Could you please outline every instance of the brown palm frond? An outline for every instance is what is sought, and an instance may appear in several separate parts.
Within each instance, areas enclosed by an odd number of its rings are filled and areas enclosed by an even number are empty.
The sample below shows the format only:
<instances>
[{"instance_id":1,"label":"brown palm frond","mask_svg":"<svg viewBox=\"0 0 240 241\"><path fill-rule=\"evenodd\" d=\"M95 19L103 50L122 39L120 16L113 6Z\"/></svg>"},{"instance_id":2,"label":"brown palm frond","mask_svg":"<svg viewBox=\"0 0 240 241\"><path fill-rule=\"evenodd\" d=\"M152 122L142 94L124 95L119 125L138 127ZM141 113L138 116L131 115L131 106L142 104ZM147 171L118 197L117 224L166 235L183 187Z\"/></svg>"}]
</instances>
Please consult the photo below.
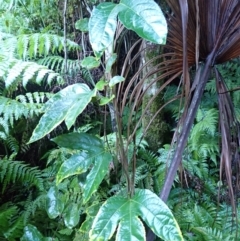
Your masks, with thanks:
<instances>
[{"instance_id":1,"label":"brown palm frond","mask_svg":"<svg viewBox=\"0 0 240 241\"><path fill-rule=\"evenodd\" d=\"M222 63L240 55L240 2L237 0L201 0L195 1L191 0L187 1L179 0L168 0L168 2L173 11L173 17L168 21L169 25L169 31L168 44L174 46L171 51L175 52L179 61L184 60L184 56L187 56L189 67L195 64L197 57L203 64L200 78L195 77L196 88L185 114L181 120L183 124L181 133L172 163L167 176L165 184L163 188L161 197L165 200L167 199L173 180L181 160L181 157L192 125L203 93L207 82L211 67L218 63ZM180 34L185 26L187 20L187 53L184 49L184 38ZM188 5L188 15L182 15L181 9L186 7L186 1ZM227 132L227 126L223 124L222 129L223 133ZM225 153L230 152L230 148L225 148ZM199 30L199 43L196 34ZM230 171L225 168L225 170L229 175ZM231 183L228 178L230 188L231 190ZM198 51L196 48L197 44L199 47ZM225 118L229 118L228 114ZM198 31L195 30L198 26ZM230 155L229 153L224 155Z\"/></svg>"}]
</instances>

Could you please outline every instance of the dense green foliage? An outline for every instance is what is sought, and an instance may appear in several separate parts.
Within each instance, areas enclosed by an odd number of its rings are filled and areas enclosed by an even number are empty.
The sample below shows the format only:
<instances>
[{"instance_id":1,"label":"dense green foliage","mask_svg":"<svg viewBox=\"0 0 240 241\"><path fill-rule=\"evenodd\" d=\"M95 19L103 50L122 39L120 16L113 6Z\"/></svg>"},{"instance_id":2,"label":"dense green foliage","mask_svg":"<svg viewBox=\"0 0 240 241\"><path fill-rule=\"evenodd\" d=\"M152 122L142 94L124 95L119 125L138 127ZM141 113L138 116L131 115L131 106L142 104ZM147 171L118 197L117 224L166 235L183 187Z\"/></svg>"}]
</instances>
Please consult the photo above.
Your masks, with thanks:
<instances>
[{"instance_id":1,"label":"dense green foliage","mask_svg":"<svg viewBox=\"0 0 240 241\"><path fill-rule=\"evenodd\" d=\"M160 240L216 241L221 240L236 241L240 237L239 218L234 212L229 195L227 177L219 175L221 151L219 145L219 111L217 107L217 92L213 77L208 83L194 122L170 196L166 204L158 197L164 184L166 172L175 148L175 144L173 132L177 127L182 107L179 97L179 80L168 85L164 90L164 102L168 103L164 109L164 117L168 127L166 142L154 153L144 137L141 121L147 113L142 108L142 90L143 80L149 76L141 76L142 69L140 61L142 57L139 50L141 38L160 44L166 41L166 22L161 10L154 1L148 1L148 9L144 9L146 1L82 1L78 0L60 1L0 0L0 192L0 240L20 240L25 241L36 240L82 240L145 240L148 228L152 229ZM240 121L239 100L239 59L235 59L227 63L216 66L227 81L227 85L230 90L229 95L233 101L237 120ZM240 195L238 184L239 164L233 161L233 171L232 176L237 205ZM167 12L165 2L160 1L163 10ZM148 75L155 75L155 69ZM149 15L155 17L153 22Z\"/></svg>"}]
</instances>

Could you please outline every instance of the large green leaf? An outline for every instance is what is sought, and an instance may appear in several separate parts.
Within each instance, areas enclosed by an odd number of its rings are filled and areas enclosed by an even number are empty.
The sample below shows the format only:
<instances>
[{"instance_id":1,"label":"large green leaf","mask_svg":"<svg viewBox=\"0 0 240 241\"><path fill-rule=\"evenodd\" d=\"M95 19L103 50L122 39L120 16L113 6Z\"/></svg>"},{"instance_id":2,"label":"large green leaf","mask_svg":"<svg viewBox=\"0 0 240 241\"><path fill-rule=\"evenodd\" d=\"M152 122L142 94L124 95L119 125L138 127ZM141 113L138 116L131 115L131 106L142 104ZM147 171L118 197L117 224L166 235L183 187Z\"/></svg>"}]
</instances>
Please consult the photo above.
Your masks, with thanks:
<instances>
[{"instance_id":1,"label":"large green leaf","mask_svg":"<svg viewBox=\"0 0 240 241\"><path fill-rule=\"evenodd\" d=\"M52 131L56 127L65 119L68 128L70 128L79 114L84 110L87 105L91 100L93 95L94 97L95 91L91 91L87 85L83 84L75 84L67 87L56 94L46 103L44 115L41 118L31 137L29 141L31 143L40 139Z\"/></svg>"},{"instance_id":2,"label":"large green leaf","mask_svg":"<svg viewBox=\"0 0 240 241\"><path fill-rule=\"evenodd\" d=\"M152 0L147 0L149 1L143 0L121 0L120 3L124 10L119 12L118 18L122 22L125 27L134 31L141 37L145 39L159 44L163 44L166 42L167 28L167 24L164 16L159 6Z\"/></svg>"},{"instance_id":3,"label":"large green leaf","mask_svg":"<svg viewBox=\"0 0 240 241\"><path fill-rule=\"evenodd\" d=\"M93 157L88 154L90 153L81 152L80 154L76 154L64 162L63 163L60 168L57 174L56 179L56 183L58 184L64 180L66 178L74 175L78 175L87 171L89 167L93 161Z\"/></svg>"},{"instance_id":4,"label":"large green leaf","mask_svg":"<svg viewBox=\"0 0 240 241\"><path fill-rule=\"evenodd\" d=\"M112 159L112 157L110 153L100 153L94 158L95 160L95 162L93 167L88 175L86 180L86 184L83 189L83 202L86 203L94 192L95 192L102 181L104 177L108 171L110 162Z\"/></svg>"},{"instance_id":5,"label":"large green leaf","mask_svg":"<svg viewBox=\"0 0 240 241\"><path fill-rule=\"evenodd\" d=\"M62 195L58 190L56 186L52 186L49 190L47 194L47 212L50 218L54 219L55 218L59 216L62 212L64 208L64 203L62 199Z\"/></svg>"},{"instance_id":6,"label":"large green leaf","mask_svg":"<svg viewBox=\"0 0 240 241\"><path fill-rule=\"evenodd\" d=\"M58 136L57 137L52 139L56 144L62 147L79 150L84 150L93 153L98 153L103 151L104 149L104 144L102 140L95 136L90 134L85 133L81 133L73 132L74 133L65 134Z\"/></svg>"},{"instance_id":7,"label":"large green leaf","mask_svg":"<svg viewBox=\"0 0 240 241\"><path fill-rule=\"evenodd\" d=\"M117 20L116 20L118 12L122 9L121 8L120 6L116 4L108 2L105 2L100 4L92 10L91 17L89 21L89 36L91 44L93 49L96 54L103 52L106 48L112 44L117 24Z\"/></svg>"},{"instance_id":8,"label":"large green leaf","mask_svg":"<svg viewBox=\"0 0 240 241\"><path fill-rule=\"evenodd\" d=\"M137 240L145 240L145 235L143 225L138 217L140 217L154 232L157 236L166 241L184 241L178 225L167 205L155 194L148 190L144 190L136 189L135 195L131 198L125 197L119 194L110 198L103 204L94 220L90 234L90 241L110 240L117 227L117 240L126 240L130 241Z\"/></svg>"}]
</instances>

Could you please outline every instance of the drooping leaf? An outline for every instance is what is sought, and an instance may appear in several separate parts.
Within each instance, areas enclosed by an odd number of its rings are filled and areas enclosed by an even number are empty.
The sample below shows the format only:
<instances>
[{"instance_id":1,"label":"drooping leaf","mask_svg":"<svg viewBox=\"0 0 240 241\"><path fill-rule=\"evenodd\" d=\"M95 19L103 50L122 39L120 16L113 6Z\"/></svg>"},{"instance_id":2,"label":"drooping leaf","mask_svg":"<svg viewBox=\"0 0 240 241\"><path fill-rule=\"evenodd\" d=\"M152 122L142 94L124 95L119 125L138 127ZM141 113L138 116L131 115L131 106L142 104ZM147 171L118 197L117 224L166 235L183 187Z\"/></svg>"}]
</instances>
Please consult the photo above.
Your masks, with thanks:
<instances>
[{"instance_id":1,"label":"drooping leaf","mask_svg":"<svg viewBox=\"0 0 240 241\"><path fill-rule=\"evenodd\" d=\"M141 37L152 42L159 44L165 44L166 40L167 30L167 24L164 16L159 6L152 0L147 1L145 0L121 0L120 3L124 10L119 12L118 18L122 22L125 27L134 31Z\"/></svg>"},{"instance_id":2,"label":"drooping leaf","mask_svg":"<svg viewBox=\"0 0 240 241\"><path fill-rule=\"evenodd\" d=\"M49 133L63 121L66 119L66 123L69 129L79 114L84 110L86 106L90 101L92 96L94 96L95 92L90 90L88 86L84 84L74 84L67 87L56 94L46 103L45 108L45 113L41 118L38 124L34 130L32 135L29 141L31 143L40 139ZM75 110L71 108L77 105L78 106Z\"/></svg>"},{"instance_id":3,"label":"drooping leaf","mask_svg":"<svg viewBox=\"0 0 240 241\"><path fill-rule=\"evenodd\" d=\"M76 154L74 155L63 163L60 168L57 174L56 179L56 183L58 184L64 180L66 178L71 176L80 174L86 172L89 167L93 161L93 157L88 153L82 152L80 154Z\"/></svg>"},{"instance_id":4,"label":"drooping leaf","mask_svg":"<svg viewBox=\"0 0 240 241\"><path fill-rule=\"evenodd\" d=\"M49 190L47 194L47 212L50 218L53 219L59 216L62 212L64 208L64 203L62 199L61 194L58 190L56 186L52 186Z\"/></svg>"},{"instance_id":5,"label":"drooping leaf","mask_svg":"<svg viewBox=\"0 0 240 241\"><path fill-rule=\"evenodd\" d=\"M121 76L115 76L110 80L109 85L111 87L112 87L117 84L125 80L125 78Z\"/></svg>"},{"instance_id":6,"label":"drooping leaf","mask_svg":"<svg viewBox=\"0 0 240 241\"><path fill-rule=\"evenodd\" d=\"M62 147L79 150L83 150L87 151L91 153L96 153L96 154L103 151L104 149L104 145L103 141L99 138L93 135L85 133L80 133L74 132L72 133L64 134L52 139L56 144Z\"/></svg>"},{"instance_id":7,"label":"drooping leaf","mask_svg":"<svg viewBox=\"0 0 240 241\"><path fill-rule=\"evenodd\" d=\"M75 28L83 32L88 32L88 24L89 20L88 18L84 18L79 20L75 23Z\"/></svg>"},{"instance_id":8,"label":"drooping leaf","mask_svg":"<svg viewBox=\"0 0 240 241\"><path fill-rule=\"evenodd\" d=\"M103 2L105 3L101 3L96 7L94 8L91 14L91 17L89 21L89 34L90 42L94 51L97 56L100 56L103 51L109 46L112 44L117 24L117 20L116 20L118 12L122 9L121 8L120 6L116 4L108 2Z\"/></svg>"},{"instance_id":9,"label":"drooping leaf","mask_svg":"<svg viewBox=\"0 0 240 241\"><path fill-rule=\"evenodd\" d=\"M90 241L99 240L109 240L117 227L117 240L144 240L145 235L142 222L139 217L153 230L156 235L166 241L184 241L178 225L167 205L155 194L148 190L144 190L136 189L135 194L132 198L124 197L121 195L117 195L110 198L103 204L94 220L90 234Z\"/></svg>"},{"instance_id":10,"label":"drooping leaf","mask_svg":"<svg viewBox=\"0 0 240 241\"><path fill-rule=\"evenodd\" d=\"M79 223L81 210L79 207L79 204L75 203L69 203L69 204L66 208L63 213L63 217L65 226L69 228L70 229L74 227Z\"/></svg>"},{"instance_id":11,"label":"drooping leaf","mask_svg":"<svg viewBox=\"0 0 240 241\"><path fill-rule=\"evenodd\" d=\"M100 61L96 59L96 58L92 56L87 56L89 57L85 57L81 62L81 66L84 68L89 69L97 68L100 64Z\"/></svg>"},{"instance_id":12,"label":"drooping leaf","mask_svg":"<svg viewBox=\"0 0 240 241\"><path fill-rule=\"evenodd\" d=\"M86 203L94 192L96 191L98 187L101 183L104 177L108 171L109 165L112 159L111 154L109 153L99 153L94 159L94 165L87 177L86 182L86 184L83 189L83 202Z\"/></svg>"}]
</instances>

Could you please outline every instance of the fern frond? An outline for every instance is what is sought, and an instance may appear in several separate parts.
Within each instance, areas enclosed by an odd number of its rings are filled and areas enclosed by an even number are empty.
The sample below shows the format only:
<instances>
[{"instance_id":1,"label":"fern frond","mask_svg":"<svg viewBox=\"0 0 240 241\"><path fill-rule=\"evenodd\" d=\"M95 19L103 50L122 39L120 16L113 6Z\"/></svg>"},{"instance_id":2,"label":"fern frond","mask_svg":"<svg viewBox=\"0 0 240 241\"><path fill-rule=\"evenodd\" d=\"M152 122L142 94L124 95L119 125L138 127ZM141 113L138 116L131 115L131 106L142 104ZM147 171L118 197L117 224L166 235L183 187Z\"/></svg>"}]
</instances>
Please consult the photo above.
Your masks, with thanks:
<instances>
[{"instance_id":1,"label":"fern frond","mask_svg":"<svg viewBox=\"0 0 240 241\"><path fill-rule=\"evenodd\" d=\"M14 183L17 181L21 181L22 183L26 183L31 186L32 185L34 185L41 190L43 190L43 180L41 176L41 171L39 170L35 167L29 167L29 165L24 163L20 161L12 161L4 159L0 161L0 181L3 185L2 186L2 193L5 191L6 187L10 182Z\"/></svg>"},{"instance_id":2,"label":"fern frond","mask_svg":"<svg viewBox=\"0 0 240 241\"><path fill-rule=\"evenodd\" d=\"M62 51L64 47L64 37L59 36L54 34L44 33L45 34L39 33L35 33L33 34L29 34L19 35L17 38L17 52L20 58L24 59L25 60L28 58L32 59L33 58L37 58L41 56L47 56L47 55ZM74 42L68 39L67 42L67 46L69 51L75 51L80 49L80 46Z\"/></svg>"},{"instance_id":3,"label":"fern frond","mask_svg":"<svg viewBox=\"0 0 240 241\"><path fill-rule=\"evenodd\" d=\"M41 59L37 62L40 64L46 66L50 69L51 69L59 73L64 73L65 60L63 57L59 56L48 56L48 57ZM68 59L67 61L68 71L70 75L74 75L80 72L81 72L82 68L81 69L80 62L77 60L72 60Z\"/></svg>"},{"instance_id":4,"label":"fern frond","mask_svg":"<svg viewBox=\"0 0 240 241\"><path fill-rule=\"evenodd\" d=\"M13 136L9 135L8 135L5 141L5 142L9 148L12 152L17 154L19 150L19 144L17 140Z\"/></svg>"},{"instance_id":5,"label":"fern frond","mask_svg":"<svg viewBox=\"0 0 240 241\"><path fill-rule=\"evenodd\" d=\"M25 226L23 222L23 217L22 215L20 216L16 216L16 219L11 220L12 222L7 231L4 232L4 236L8 239L6 240L16 240L18 238L22 237L23 233L24 226Z\"/></svg>"},{"instance_id":6,"label":"fern frond","mask_svg":"<svg viewBox=\"0 0 240 241\"><path fill-rule=\"evenodd\" d=\"M45 77L48 84L51 84L52 80L55 79L60 83L63 83L64 81L61 76L57 73L51 70L47 69L47 67L38 64L34 62L27 62L19 60L13 59L4 60L6 61L12 62L11 66L7 71L5 81L5 85L7 89L13 85L17 86L16 85L20 82L20 80L23 85L25 88L29 81L34 81L39 84L45 80ZM0 67L2 63L0 61Z\"/></svg>"},{"instance_id":7,"label":"fern frond","mask_svg":"<svg viewBox=\"0 0 240 241\"><path fill-rule=\"evenodd\" d=\"M35 200L30 200L28 203L26 200L25 205L25 211L23 213L23 222L26 226L27 223L29 223L30 217L35 215L37 209L45 210L46 208L46 203L47 197L45 193L44 194L40 194Z\"/></svg>"},{"instance_id":8,"label":"fern frond","mask_svg":"<svg viewBox=\"0 0 240 241\"><path fill-rule=\"evenodd\" d=\"M227 235L223 235L223 232L221 230L210 228L212 227L195 227L191 229L194 233L202 235L204 239L200 239L203 241L217 241L221 240L228 241L233 241L235 240L233 236L234 235L229 234Z\"/></svg>"}]
</instances>

